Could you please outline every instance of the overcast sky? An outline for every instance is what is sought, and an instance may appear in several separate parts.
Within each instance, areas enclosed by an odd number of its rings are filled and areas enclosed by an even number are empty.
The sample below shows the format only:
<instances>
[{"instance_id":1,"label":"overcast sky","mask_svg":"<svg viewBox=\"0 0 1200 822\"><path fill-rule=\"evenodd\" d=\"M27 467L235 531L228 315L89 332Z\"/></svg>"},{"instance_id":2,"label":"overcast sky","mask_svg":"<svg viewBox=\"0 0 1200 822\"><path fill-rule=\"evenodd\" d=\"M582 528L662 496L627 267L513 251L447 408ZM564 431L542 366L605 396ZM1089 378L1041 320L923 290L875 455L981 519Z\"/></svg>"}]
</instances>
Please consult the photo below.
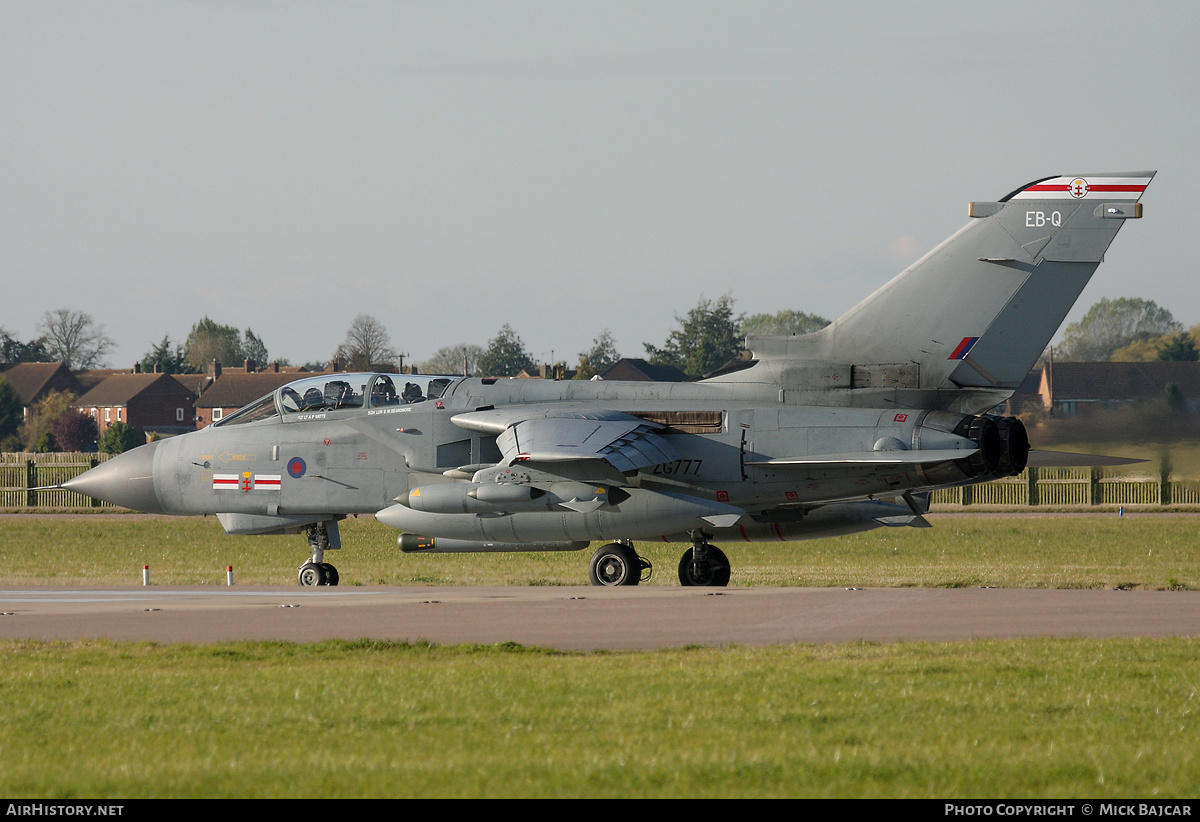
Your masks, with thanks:
<instances>
[{"instance_id":1,"label":"overcast sky","mask_svg":"<svg viewBox=\"0 0 1200 822\"><path fill-rule=\"evenodd\" d=\"M1200 282L1191 258L1199 226L1184 194L1200 181L1200 4L1192 2L818 3L642 0L638 2L405 2L0 0L0 327L29 340L43 312L61 307L90 312L116 342L111 364L130 366L166 335L181 343L201 316L257 332L273 355L299 362L328 360L358 313L383 320L396 348L418 362L446 344L485 343L508 322L538 359L575 359L605 327L623 355L640 356L701 298L730 294L744 313L797 309L835 317L964 224L969 200L995 200L1023 184L1050 175L1157 169L1141 221L1126 225L1069 320L1103 296L1153 299L1186 325L1200 323Z\"/></svg>"}]
</instances>

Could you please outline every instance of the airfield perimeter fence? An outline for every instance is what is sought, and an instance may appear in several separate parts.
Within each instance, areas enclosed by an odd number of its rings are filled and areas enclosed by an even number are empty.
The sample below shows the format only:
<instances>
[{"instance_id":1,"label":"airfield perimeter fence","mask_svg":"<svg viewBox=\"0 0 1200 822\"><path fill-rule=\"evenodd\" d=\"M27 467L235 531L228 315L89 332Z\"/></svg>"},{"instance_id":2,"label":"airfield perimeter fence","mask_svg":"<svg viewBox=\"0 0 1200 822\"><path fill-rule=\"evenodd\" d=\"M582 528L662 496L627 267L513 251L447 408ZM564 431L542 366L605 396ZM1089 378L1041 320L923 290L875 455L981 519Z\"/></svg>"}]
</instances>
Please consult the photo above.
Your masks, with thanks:
<instances>
[{"instance_id":1,"label":"airfield perimeter fence","mask_svg":"<svg viewBox=\"0 0 1200 822\"><path fill-rule=\"evenodd\" d=\"M1172 479L1166 474L1155 477L1105 476L1101 468L1030 468L1018 475L978 485L939 490L932 493L931 506L940 506L1086 507L1095 506L1200 506L1200 481Z\"/></svg>"},{"instance_id":2,"label":"airfield perimeter fence","mask_svg":"<svg viewBox=\"0 0 1200 822\"><path fill-rule=\"evenodd\" d=\"M1100 468L1031 468L1019 475L983 484L935 491L931 500L933 508L959 506L1084 508L1094 506L1200 506L1200 481L1171 479L1168 475L1153 477L1106 477ZM30 489L59 484L111 458L109 454L69 453L0 453L0 508L43 508L66 509L111 508L116 506L61 489L36 491Z\"/></svg>"},{"instance_id":3,"label":"airfield perimeter fence","mask_svg":"<svg viewBox=\"0 0 1200 822\"><path fill-rule=\"evenodd\" d=\"M109 459L113 455L98 453L2 453L0 457L0 508L25 508L30 507L72 509L101 508L116 508L112 504L95 500L83 495L61 489L35 491L29 489L60 484Z\"/></svg>"}]
</instances>

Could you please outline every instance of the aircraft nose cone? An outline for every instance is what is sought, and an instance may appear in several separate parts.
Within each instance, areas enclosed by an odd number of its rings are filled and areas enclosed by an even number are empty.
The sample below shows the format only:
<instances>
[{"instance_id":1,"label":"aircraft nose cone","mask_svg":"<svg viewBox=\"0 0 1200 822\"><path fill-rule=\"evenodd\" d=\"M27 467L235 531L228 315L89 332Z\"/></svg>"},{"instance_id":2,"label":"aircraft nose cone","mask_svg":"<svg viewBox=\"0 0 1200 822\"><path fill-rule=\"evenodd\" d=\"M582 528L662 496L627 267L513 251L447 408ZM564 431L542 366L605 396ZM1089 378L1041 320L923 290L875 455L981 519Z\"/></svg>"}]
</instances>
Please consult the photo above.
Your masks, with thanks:
<instances>
[{"instance_id":1,"label":"aircraft nose cone","mask_svg":"<svg viewBox=\"0 0 1200 822\"><path fill-rule=\"evenodd\" d=\"M155 442L131 450L95 467L78 476L63 483L64 488L123 507L147 513L165 513L159 501L154 487L153 464L155 451L159 443Z\"/></svg>"}]
</instances>

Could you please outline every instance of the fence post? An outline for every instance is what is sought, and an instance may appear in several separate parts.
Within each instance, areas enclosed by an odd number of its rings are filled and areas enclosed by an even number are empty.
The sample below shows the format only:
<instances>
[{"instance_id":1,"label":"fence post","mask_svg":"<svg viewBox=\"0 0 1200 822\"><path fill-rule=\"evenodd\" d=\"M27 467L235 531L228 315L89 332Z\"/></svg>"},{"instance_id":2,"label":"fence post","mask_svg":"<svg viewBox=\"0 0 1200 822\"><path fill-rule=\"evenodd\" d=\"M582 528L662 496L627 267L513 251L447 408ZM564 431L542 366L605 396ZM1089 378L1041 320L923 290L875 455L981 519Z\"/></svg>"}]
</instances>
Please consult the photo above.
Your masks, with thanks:
<instances>
[{"instance_id":1,"label":"fence post","mask_svg":"<svg viewBox=\"0 0 1200 822\"><path fill-rule=\"evenodd\" d=\"M29 458L26 462L26 506L33 507L36 505L36 492L30 489L38 487L37 478L37 470L35 461Z\"/></svg>"},{"instance_id":2,"label":"fence post","mask_svg":"<svg viewBox=\"0 0 1200 822\"><path fill-rule=\"evenodd\" d=\"M1027 505L1031 506L1035 506L1039 505L1038 490L1038 468L1030 465L1027 469Z\"/></svg>"},{"instance_id":3,"label":"fence post","mask_svg":"<svg viewBox=\"0 0 1200 822\"><path fill-rule=\"evenodd\" d=\"M89 469L97 467L99 464L99 460L96 456L89 459ZM100 499L94 498L90 498L90 507L99 507L101 503Z\"/></svg>"},{"instance_id":4,"label":"fence post","mask_svg":"<svg viewBox=\"0 0 1200 822\"><path fill-rule=\"evenodd\" d=\"M1101 502L1101 470L1097 467L1091 467L1089 481L1089 505L1099 505Z\"/></svg>"}]
</instances>

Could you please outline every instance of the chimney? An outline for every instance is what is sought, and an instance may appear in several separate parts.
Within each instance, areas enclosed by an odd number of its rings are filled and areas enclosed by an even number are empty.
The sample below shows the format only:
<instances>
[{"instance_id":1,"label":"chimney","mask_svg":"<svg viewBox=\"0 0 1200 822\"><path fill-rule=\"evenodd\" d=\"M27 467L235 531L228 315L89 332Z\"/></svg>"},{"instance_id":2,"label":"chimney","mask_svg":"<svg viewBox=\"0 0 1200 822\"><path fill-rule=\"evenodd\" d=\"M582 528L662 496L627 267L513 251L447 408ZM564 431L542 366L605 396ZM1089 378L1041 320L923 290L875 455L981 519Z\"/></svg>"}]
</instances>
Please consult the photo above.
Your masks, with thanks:
<instances>
[{"instance_id":1,"label":"chimney","mask_svg":"<svg viewBox=\"0 0 1200 822\"><path fill-rule=\"evenodd\" d=\"M270 366L272 373L279 373L279 366L277 361L273 361Z\"/></svg>"},{"instance_id":2,"label":"chimney","mask_svg":"<svg viewBox=\"0 0 1200 822\"><path fill-rule=\"evenodd\" d=\"M256 368L256 361L252 358L246 358L244 362L244 369L247 374L255 372Z\"/></svg>"},{"instance_id":3,"label":"chimney","mask_svg":"<svg viewBox=\"0 0 1200 822\"><path fill-rule=\"evenodd\" d=\"M208 370L208 376L214 380L221 376L222 368L221 364L214 359L210 364Z\"/></svg>"},{"instance_id":4,"label":"chimney","mask_svg":"<svg viewBox=\"0 0 1200 822\"><path fill-rule=\"evenodd\" d=\"M135 362L131 373L136 374L141 374L141 366L140 362Z\"/></svg>"}]
</instances>

